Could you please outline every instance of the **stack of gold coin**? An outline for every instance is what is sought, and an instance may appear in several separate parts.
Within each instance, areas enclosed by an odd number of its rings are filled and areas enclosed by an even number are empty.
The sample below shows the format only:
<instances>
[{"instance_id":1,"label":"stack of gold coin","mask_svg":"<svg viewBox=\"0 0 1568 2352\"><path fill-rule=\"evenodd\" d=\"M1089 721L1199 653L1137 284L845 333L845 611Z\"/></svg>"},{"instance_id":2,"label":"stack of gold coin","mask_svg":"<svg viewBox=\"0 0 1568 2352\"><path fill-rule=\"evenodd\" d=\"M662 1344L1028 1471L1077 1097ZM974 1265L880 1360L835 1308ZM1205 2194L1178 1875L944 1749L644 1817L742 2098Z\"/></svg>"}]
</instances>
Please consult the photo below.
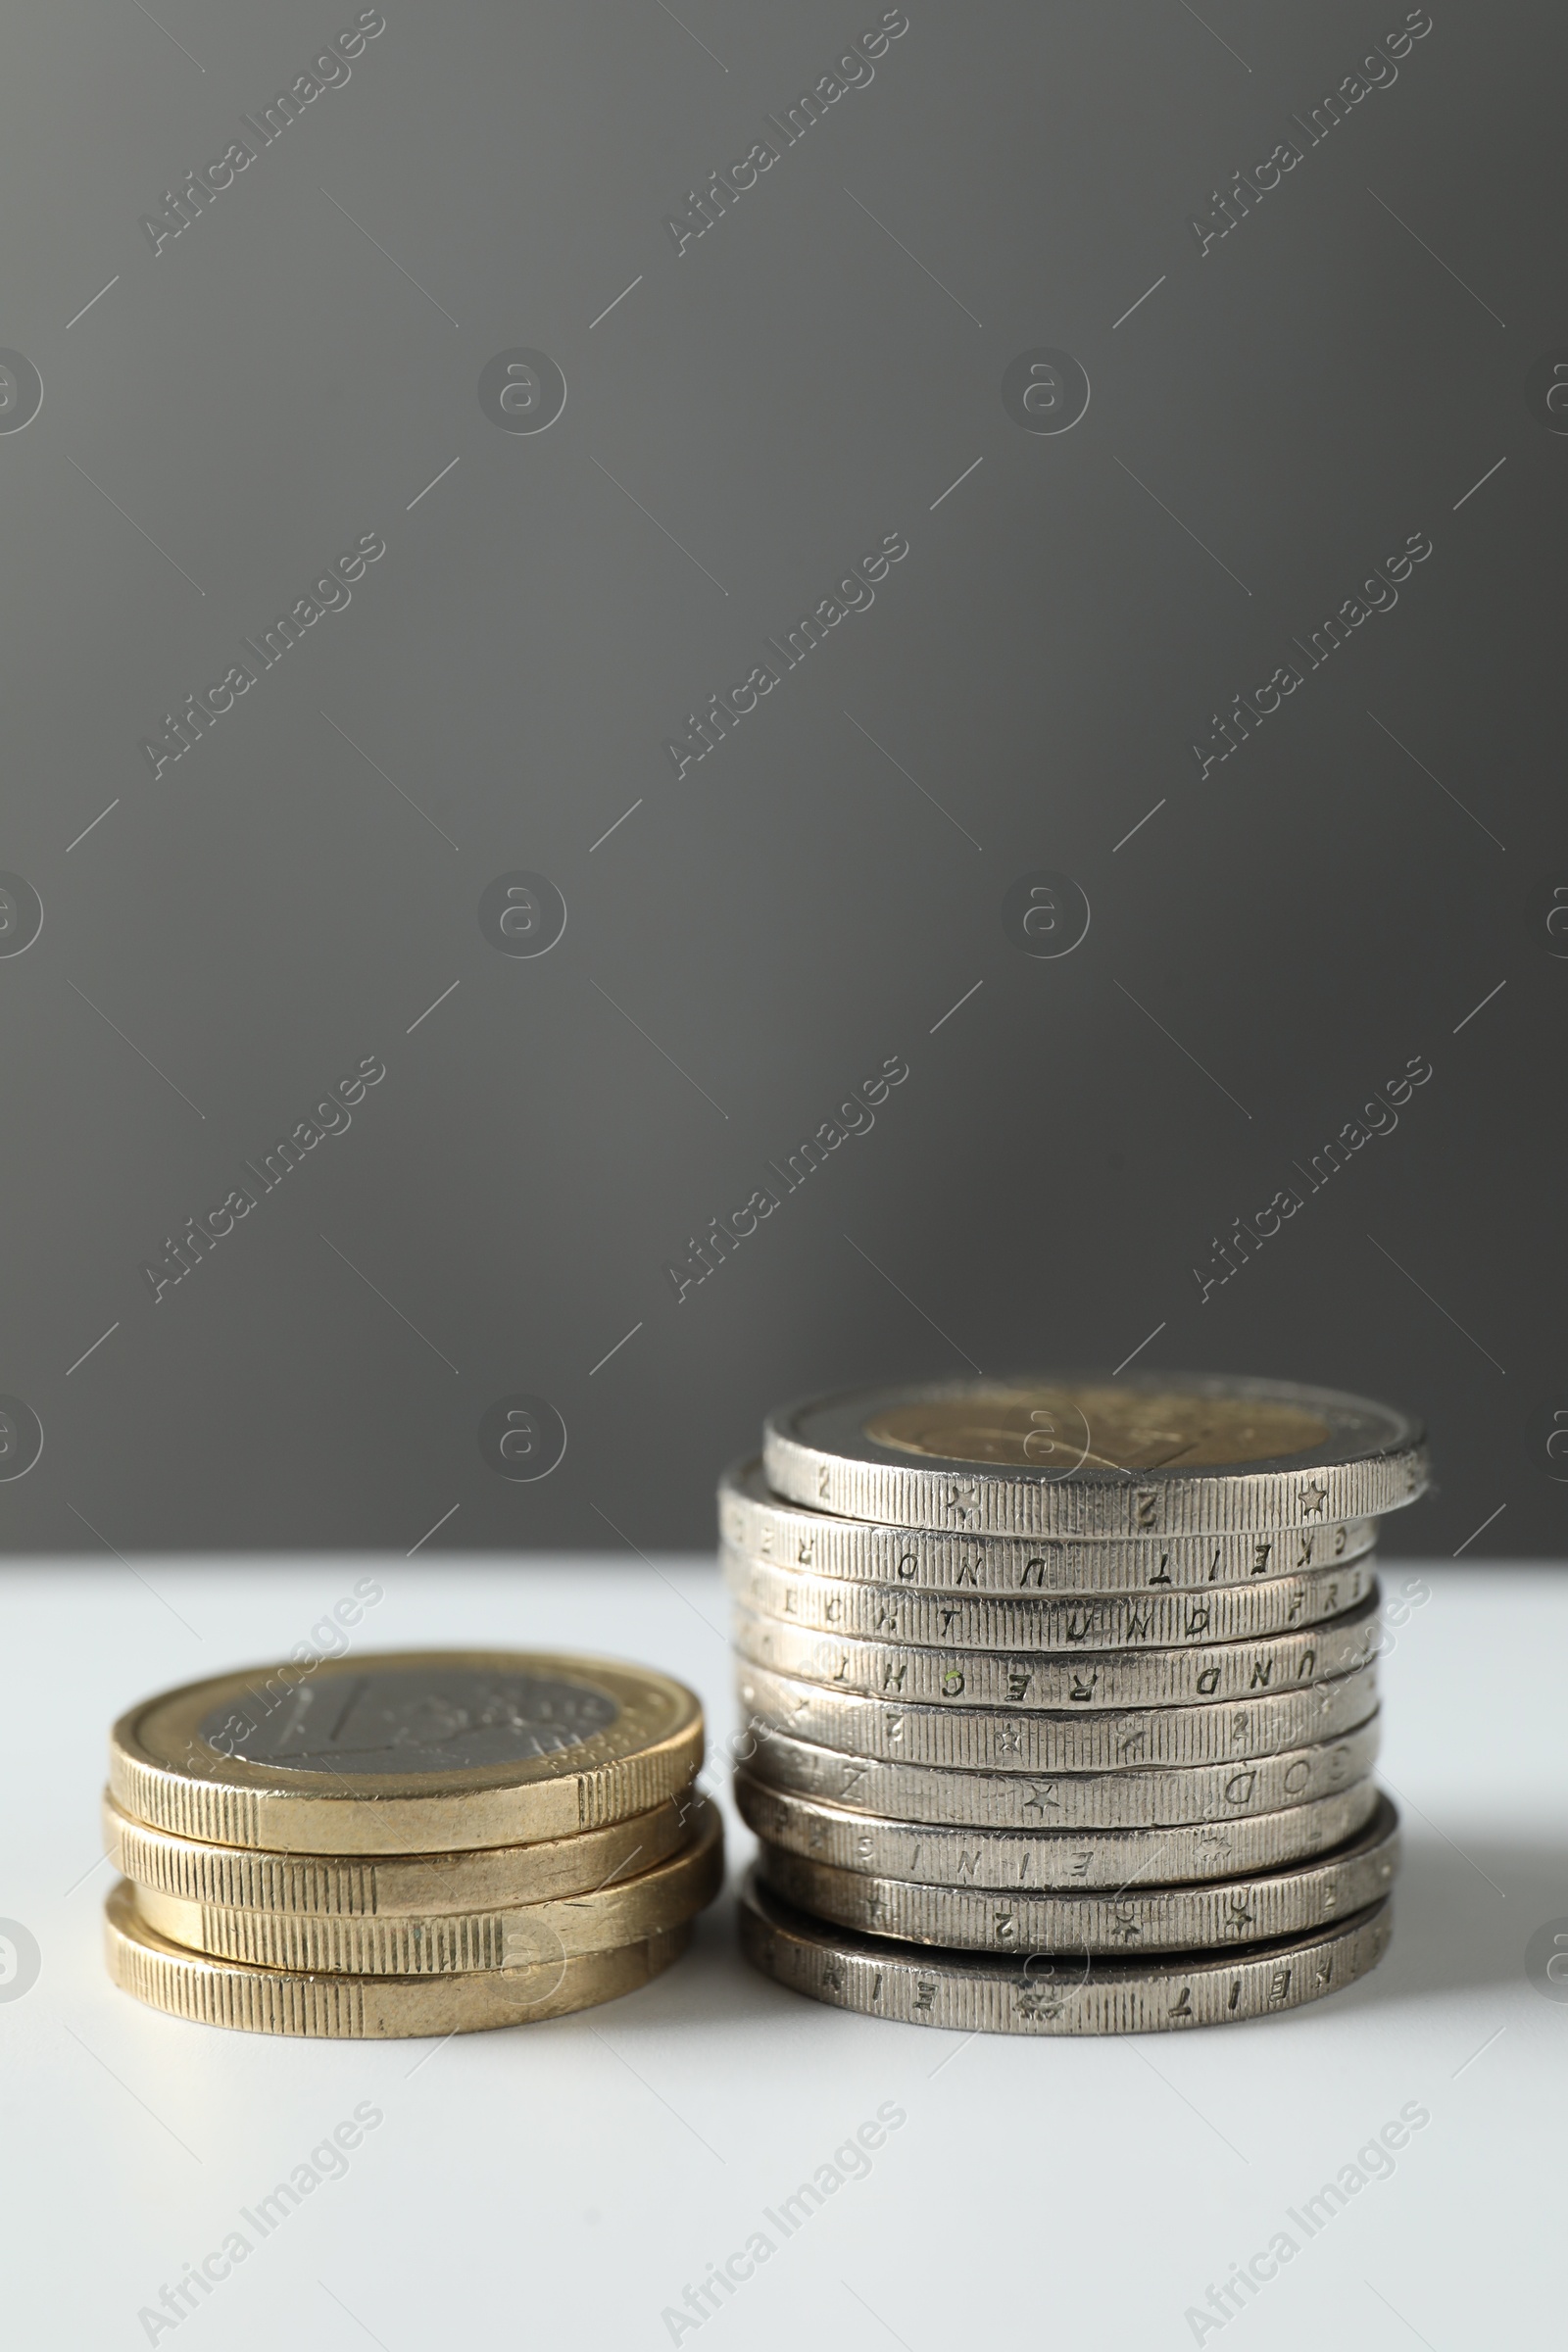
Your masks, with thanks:
<instances>
[{"instance_id":1,"label":"stack of gold coin","mask_svg":"<svg viewBox=\"0 0 1568 2352\"><path fill-rule=\"evenodd\" d=\"M677 1959L723 1875L720 1819L692 1788L703 1759L703 1710L687 1688L653 1670L572 1655L454 1649L285 1664L189 1685L133 1706L114 1728L104 1813L107 1853L123 1876L106 1899L106 1958L117 1984L154 2007L213 2025L296 2035L371 2038L437 2035L560 2016L635 1990Z\"/></svg>"},{"instance_id":2,"label":"stack of gold coin","mask_svg":"<svg viewBox=\"0 0 1568 2352\"><path fill-rule=\"evenodd\" d=\"M1067 2034L1152 2030L1249 2018L1307 2002L1368 1972L1387 1946L1398 1822L1371 1778L1378 1742L1377 1517L1415 1498L1427 1481L1421 1428L1402 1414L1352 1396L1257 1380L1172 1376L978 1380L826 1396L770 1416L761 1457L725 1474L718 1509L744 1711L737 1801L761 1849L741 1900L742 1948L776 1981L838 2007L961 2030Z\"/></svg>"}]
</instances>

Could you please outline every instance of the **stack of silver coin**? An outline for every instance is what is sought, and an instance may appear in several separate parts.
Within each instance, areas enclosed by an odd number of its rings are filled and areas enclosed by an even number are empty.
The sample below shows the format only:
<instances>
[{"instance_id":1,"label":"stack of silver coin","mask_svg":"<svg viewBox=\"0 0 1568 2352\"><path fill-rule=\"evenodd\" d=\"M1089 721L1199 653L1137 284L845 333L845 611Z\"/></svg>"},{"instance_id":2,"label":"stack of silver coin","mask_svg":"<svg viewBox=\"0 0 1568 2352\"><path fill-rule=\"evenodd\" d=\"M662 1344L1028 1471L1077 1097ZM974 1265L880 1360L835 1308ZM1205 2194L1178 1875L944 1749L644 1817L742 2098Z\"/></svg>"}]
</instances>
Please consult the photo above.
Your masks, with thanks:
<instances>
[{"instance_id":1,"label":"stack of silver coin","mask_svg":"<svg viewBox=\"0 0 1568 2352\"><path fill-rule=\"evenodd\" d=\"M741 1938L749 1959L783 1984L840 2007L957 2030L1061 2034L1138 2031L1235 2021L1299 2006L1367 1973L1387 1948L1398 1822L1371 1777L1379 1743L1377 1518L1416 1498L1427 1480L1422 1429L1405 1415L1356 1397L1260 1380L1157 1376L955 1382L821 1397L769 1417L762 1456L724 1475L718 1509L744 1714L736 1796L761 1849L741 1896Z\"/></svg>"}]
</instances>

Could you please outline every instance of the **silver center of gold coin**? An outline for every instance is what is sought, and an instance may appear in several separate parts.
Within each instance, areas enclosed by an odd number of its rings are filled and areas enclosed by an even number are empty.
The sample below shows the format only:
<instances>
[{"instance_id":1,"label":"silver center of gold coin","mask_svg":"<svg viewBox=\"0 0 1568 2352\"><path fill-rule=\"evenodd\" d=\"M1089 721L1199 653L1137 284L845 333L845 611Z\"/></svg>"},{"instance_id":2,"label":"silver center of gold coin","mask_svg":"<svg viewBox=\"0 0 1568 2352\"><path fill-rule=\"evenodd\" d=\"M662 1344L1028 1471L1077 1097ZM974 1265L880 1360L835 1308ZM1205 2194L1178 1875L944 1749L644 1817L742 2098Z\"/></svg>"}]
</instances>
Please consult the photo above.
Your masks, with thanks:
<instances>
[{"instance_id":1,"label":"silver center of gold coin","mask_svg":"<svg viewBox=\"0 0 1568 2352\"><path fill-rule=\"evenodd\" d=\"M469 1769L521 1762L582 1744L608 1730L621 1712L615 1699L592 1686L526 1674L495 1674L460 1665L337 1675L298 1684L275 1704L262 1690L215 1709L199 1726L198 1737L224 1756L298 1771L355 1775Z\"/></svg>"}]
</instances>

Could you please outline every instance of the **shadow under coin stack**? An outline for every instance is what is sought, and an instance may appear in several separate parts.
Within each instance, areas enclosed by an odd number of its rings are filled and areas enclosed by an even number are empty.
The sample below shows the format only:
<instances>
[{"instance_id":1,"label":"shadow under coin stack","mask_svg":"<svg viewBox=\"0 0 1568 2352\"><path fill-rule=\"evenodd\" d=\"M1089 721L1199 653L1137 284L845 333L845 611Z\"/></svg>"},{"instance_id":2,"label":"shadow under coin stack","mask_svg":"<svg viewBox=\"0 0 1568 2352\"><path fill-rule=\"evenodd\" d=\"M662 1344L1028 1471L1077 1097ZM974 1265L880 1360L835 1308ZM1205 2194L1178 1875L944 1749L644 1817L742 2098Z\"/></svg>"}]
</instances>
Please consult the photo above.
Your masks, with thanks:
<instances>
[{"instance_id":1,"label":"shadow under coin stack","mask_svg":"<svg viewBox=\"0 0 1568 2352\"><path fill-rule=\"evenodd\" d=\"M1383 1956L1397 1851L1397 1816L1370 1778L1378 1746L1376 1518L1419 1494L1427 1479L1421 1428L1402 1415L1357 1398L1265 1381L1173 1377L956 1382L824 1397L770 1417L762 1459L726 1474L718 1506L747 1734L736 1797L762 1845L740 1903L743 1949L759 1968L789 1987L843 2008L954 2030L1056 2034L1157 2030L1245 2019L1298 2006L1361 1977Z\"/></svg>"},{"instance_id":2,"label":"shadow under coin stack","mask_svg":"<svg viewBox=\"0 0 1568 2352\"><path fill-rule=\"evenodd\" d=\"M654 1670L568 1655L456 1649L274 1666L187 1686L135 1706L115 1726L104 1810L107 1854L123 1876L106 1900L106 1954L115 1982L153 2007L215 2025L293 2035L369 2038L439 2035L558 2016L634 1991L676 1959L723 1877L721 1824L691 1786L703 1760L703 1713L692 1691Z\"/></svg>"}]
</instances>

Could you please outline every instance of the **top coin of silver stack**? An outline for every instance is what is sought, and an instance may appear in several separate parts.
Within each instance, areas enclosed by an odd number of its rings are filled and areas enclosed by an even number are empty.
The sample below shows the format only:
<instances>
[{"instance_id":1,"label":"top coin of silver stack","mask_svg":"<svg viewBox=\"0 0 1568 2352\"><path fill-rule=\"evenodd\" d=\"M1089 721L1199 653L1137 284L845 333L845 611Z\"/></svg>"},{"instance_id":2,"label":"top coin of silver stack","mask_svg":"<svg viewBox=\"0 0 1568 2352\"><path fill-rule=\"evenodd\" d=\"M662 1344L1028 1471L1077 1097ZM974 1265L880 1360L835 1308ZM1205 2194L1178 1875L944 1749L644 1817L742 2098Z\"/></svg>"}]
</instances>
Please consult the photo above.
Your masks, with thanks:
<instances>
[{"instance_id":1,"label":"top coin of silver stack","mask_svg":"<svg viewBox=\"0 0 1568 2352\"><path fill-rule=\"evenodd\" d=\"M842 2007L950 2027L1022 2033L1119 2032L1236 2020L1300 2004L1366 1973L1387 1945L1397 1817L1370 1777L1378 1746L1376 1520L1421 1494L1428 1474L1421 1428L1402 1413L1353 1396L1261 1380L1152 1375L959 1381L824 1396L769 1417L762 1457L724 1475L718 1510L746 1728L736 1793L761 1849L741 1904L747 1956L782 1983Z\"/></svg>"}]
</instances>

